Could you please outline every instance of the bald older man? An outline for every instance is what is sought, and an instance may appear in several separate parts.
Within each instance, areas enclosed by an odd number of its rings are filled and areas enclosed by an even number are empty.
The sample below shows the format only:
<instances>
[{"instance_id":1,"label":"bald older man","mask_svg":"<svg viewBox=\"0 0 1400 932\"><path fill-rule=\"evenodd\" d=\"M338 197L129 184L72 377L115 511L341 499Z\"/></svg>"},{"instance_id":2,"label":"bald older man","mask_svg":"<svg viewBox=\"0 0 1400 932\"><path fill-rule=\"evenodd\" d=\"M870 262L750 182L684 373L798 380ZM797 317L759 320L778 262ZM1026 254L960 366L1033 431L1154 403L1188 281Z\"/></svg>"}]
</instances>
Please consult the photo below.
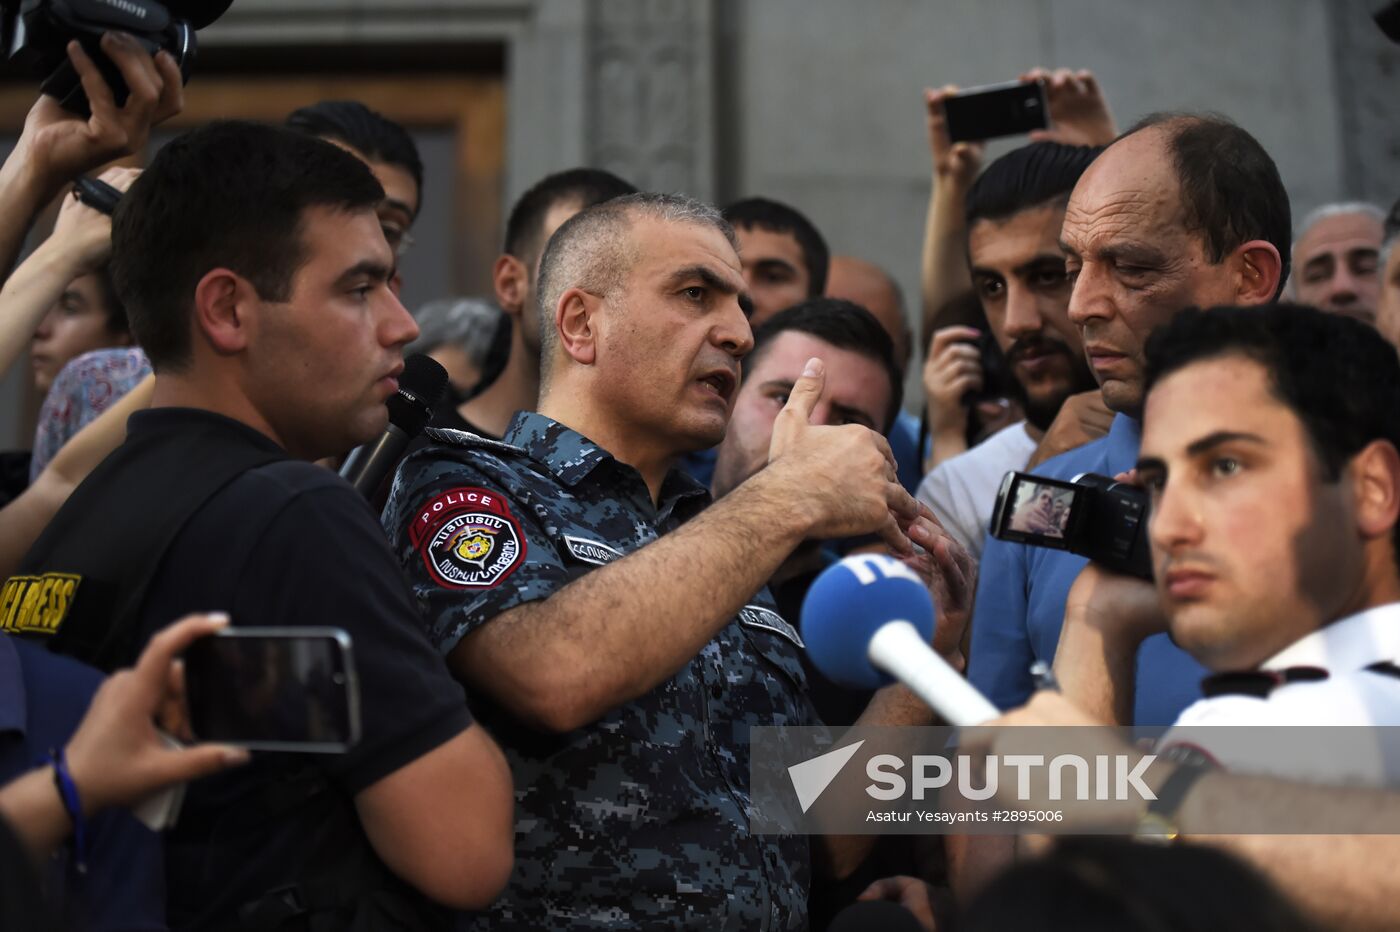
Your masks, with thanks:
<instances>
[{"instance_id":1,"label":"bald older man","mask_svg":"<svg viewBox=\"0 0 1400 932\"><path fill-rule=\"evenodd\" d=\"M1252 136L1224 118L1167 114L1145 120L1106 149L1081 175L1067 207L1060 238L1072 287L1067 313L1082 335L1086 355L1114 421L1108 436L1040 464L1035 473L1066 480L1087 471L1111 476L1128 470L1137 462L1144 391L1144 344L1149 333L1189 306L1265 304L1276 299L1288 272L1290 205L1274 162ZM1021 705L1032 692L1031 663L1054 660L1068 589L1086 562L1073 554L989 539L984 553L972 629L969 678L1002 709ZM1203 668L1163 636L1146 640L1138 654L1135 723L1169 725L1198 694Z\"/></svg>"},{"instance_id":2,"label":"bald older man","mask_svg":"<svg viewBox=\"0 0 1400 932\"><path fill-rule=\"evenodd\" d=\"M910 360L912 333L905 309L902 290L889 272L872 262L851 256L839 255L831 258L825 296L846 300L866 309L874 316L891 338L899 374L903 378ZM922 480L924 457L919 445L921 430L920 419L901 409L886 434L897 463L897 473L902 485L912 493Z\"/></svg>"}]
</instances>

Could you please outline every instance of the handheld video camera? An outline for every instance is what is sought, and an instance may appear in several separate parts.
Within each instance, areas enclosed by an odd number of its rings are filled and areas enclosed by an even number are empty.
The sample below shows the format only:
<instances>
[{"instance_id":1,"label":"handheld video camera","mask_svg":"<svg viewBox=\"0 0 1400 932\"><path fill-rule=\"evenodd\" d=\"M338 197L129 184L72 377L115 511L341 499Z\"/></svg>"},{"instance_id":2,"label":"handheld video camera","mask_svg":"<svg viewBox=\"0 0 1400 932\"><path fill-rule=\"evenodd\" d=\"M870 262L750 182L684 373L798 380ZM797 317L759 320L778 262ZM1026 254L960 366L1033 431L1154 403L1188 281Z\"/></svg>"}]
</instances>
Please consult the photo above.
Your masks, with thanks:
<instances>
[{"instance_id":1,"label":"handheld video camera","mask_svg":"<svg viewBox=\"0 0 1400 932\"><path fill-rule=\"evenodd\" d=\"M40 90L58 100L65 109L82 116L90 115L90 107L79 78L68 59L66 49L68 42L76 39L99 68L118 106L122 106L130 93L117 67L101 51L98 44L104 32L121 31L129 34L152 55L164 49L170 52L179 66L183 82L188 82L196 53L195 31L210 24L226 11L233 0L171 0L166 4L153 0L0 0L0 38L10 58L45 78Z\"/></svg>"},{"instance_id":2,"label":"handheld video camera","mask_svg":"<svg viewBox=\"0 0 1400 932\"><path fill-rule=\"evenodd\" d=\"M1085 473L1068 482L1011 471L1005 476L996 501L989 532L999 539L1066 551L1081 555L1114 571L1149 580L1153 578L1150 548L1146 533L1149 502L1145 490L1098 474Z\"/></svg>"}]
</instances>

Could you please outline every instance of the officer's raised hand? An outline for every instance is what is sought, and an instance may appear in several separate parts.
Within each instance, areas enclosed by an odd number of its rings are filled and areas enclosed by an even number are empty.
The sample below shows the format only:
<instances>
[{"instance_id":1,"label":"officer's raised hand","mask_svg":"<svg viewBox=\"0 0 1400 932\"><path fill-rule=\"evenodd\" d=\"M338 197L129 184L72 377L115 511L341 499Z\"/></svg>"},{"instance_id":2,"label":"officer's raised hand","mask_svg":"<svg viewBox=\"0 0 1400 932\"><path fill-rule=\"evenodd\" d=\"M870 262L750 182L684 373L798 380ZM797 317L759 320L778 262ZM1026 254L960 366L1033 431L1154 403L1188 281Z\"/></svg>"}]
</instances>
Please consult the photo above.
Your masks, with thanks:
<instances>
[{"instance_id":1,"label":"officer's raised hand","mask_svg":"<svg viewBox=\"0 0 1400 932\"><path fill-rule=\"evenodd\" d=\"M792 506L805 516L809 525L808 538L827 539L878 533L899 555L913 552L905 531L918 515L917 503L898 482L894 457L885 438L861 425L828 426L812 424L812 416L822 398L826 373L820 358L810 359L775 422L769 452L769 469L784 476L783 490L791 494Z\"/></svg>"}]
</instances>

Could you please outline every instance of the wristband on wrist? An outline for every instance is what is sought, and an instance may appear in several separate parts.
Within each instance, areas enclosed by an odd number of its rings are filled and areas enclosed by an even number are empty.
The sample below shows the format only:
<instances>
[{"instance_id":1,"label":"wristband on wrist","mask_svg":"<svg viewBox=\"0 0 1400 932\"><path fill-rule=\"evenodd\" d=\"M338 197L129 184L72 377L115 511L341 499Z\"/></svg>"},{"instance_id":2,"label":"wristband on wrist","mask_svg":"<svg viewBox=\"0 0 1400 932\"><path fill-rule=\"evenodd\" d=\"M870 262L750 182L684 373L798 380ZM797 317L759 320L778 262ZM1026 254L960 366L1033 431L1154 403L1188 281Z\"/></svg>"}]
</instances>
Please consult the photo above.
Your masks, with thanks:
<instances>
[{"instance_id":1,"label":"wristband on wrist","mask_svg":"<svg viewBox=\"0 0 1400 932\"><path fill-rule=\"evenodd\" d=\"M74 867L81 873L87 873L87 828L81 805L77 787L68 769L63 748L50 749L49 760L54 772L54 781L64 807L74 826Z\"/></svg>"}]
</instances>

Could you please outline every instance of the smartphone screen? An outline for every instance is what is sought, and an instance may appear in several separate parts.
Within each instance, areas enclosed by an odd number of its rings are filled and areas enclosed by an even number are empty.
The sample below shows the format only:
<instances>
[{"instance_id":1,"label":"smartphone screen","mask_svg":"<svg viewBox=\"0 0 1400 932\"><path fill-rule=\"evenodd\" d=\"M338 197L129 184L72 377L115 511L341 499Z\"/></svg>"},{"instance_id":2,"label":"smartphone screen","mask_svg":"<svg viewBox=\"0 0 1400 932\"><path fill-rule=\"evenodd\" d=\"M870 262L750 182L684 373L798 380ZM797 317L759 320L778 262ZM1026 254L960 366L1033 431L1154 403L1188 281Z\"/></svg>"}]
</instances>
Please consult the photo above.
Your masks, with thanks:
<instances>
[{"instance_id":1,"label":"smartphone screen","mask_svg":"<svg viewBox=\"0 0 1400 932\"><path fill-rule=\"evenodd\" d=\"M1039 81L1026 83L1016 82L968 89L943 101L950 142L977 141L1006 136L1023 134L1048 127L1048 108L1043 84Z\"/></svg>"},{"instance_id":2,"label":"smartphone screen","mask_svg":"<svg viewBox=\"0 0 1400 932\"><path fill-rule=\"evenodd\" d=\"M360 729L357 685L349 634L335 628L229 628L193 643L184 655L186 693L194 738L265 750L337 753L347 750L358 741Z\"/></svg>"},{"instance_id":3,"label":"smartphone screen","mask_svg":"<svg viewBox=\"0 0 1400 932\"><path fill-rule=\"evenodd\" d=\"M996 538L1057 549L1067 549L1077 489L1074 484L1048 478L1013 472L1007 474L998 497L991 532Z\"/></svg>"}]
</instances>

